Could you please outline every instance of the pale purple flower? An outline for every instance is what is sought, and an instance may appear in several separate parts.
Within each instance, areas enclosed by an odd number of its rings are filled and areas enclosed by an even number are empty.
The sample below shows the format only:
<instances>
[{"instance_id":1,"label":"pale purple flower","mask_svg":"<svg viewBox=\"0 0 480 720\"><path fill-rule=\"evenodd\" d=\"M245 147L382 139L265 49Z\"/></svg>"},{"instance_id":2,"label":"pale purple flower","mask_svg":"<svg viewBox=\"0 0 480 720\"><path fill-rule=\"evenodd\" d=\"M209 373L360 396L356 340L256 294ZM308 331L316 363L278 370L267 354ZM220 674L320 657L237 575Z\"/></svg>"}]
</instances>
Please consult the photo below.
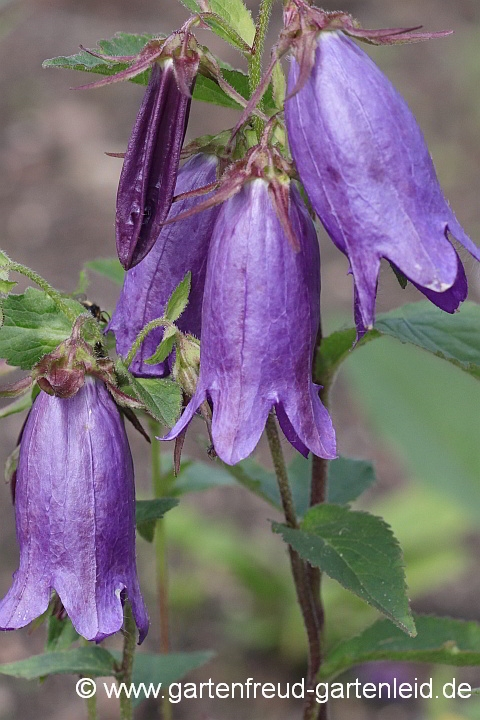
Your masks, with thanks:
<instances>
[{"instance_id":1,"label":"pale purple flower","mask_svg":"<svg viewBox=\"0 0 480 720\"><path fill-rule=\"evenodd\" d=\"M178 320L177 325L183 332L192 334L199 338L201 334L201 312L208 250L215 220L220 207L214 207L163 227L150 253L136 266L126 273L123 288L108 328L115 332L117 353L125 357L138 334L148 322L163 315L169 297L188 271L192 272L189 300L187 307ZM217 160L216 156L199 153L188 160L179 171L175 192L178 195L212 183L216 178ZM158 328L148 334L130 367L131 372L139 376L163 376L169 372L168 360L156 365L145 364L145 360L153 355L163 336L163 328ZM174 203L167 218L172 219L182 212L190 210L206 198L202 195L196 198L188 198Z\"/></svg>"},{"instance_id":2,"label":"pale purple flower","mask_svg":"<svg viewBox=\"0 0 480 720\"><path fill-rule=\"evenodd\" d=\"M20 548L20 565L14 576L13 585L0 604L0 629L22 628L46 611L54 589L57 593L76 630L86 639L98 641L118 631L123 625L123 603L125 593L131 604L142 642L148 630L148 617L137 579L135 553L135 497L133 464L122 418L103 382L89 378L73 398L63 399L41 392L34 403L23 432L17 469L15 506L17 537Z\"/></svg>"},{"instance_id":3,"label":"pale purple flower","mask_svg":"<svg viewBox=\"0 0 480 720\"><path fill-rule=\"evenodd\" d=\"M237 194L224 202L216 222L209 253L203 305L200 371L196 392L177 424L165 439L177 437L206 398L213 407L212 434L215 451L227 464L234 464L248 456L258 443L270 411L274 408L284 433L293 445L306 455L310 450L322 457L335 458L335 436L330 417L319 399L318 388L312 381L312 359L320 317L320 259L315 229L297 190L291 185L289 218L301 250L296 252L288 240L272 203L267 182L261 178L246 183Z\"/></svg>"},{"instance_id":4,"label":"pale purple flower","mask_svg":"<svg viewBox=\"0 0 480 720\"><path fill-rule=\"evenodd\" d=\"M318 36L313 69L300 90L285 102L285 112L290 148L302 181L315 210L335 244L348 257L354 281L357 328L361 334L374 323L377 281L381 258L387 258L431 301L447 312L454 312L467 295L467 281L461 261L449 238L449 233L464 246L476 259L480 259L480 249L474 245L458 222L443 195L423 135L406 103L384 75L366 54L343 32L322 31ZM288 84L290 93L295 87L301 71L297 60L292 58Z\"/></svg>"}]
</instances>

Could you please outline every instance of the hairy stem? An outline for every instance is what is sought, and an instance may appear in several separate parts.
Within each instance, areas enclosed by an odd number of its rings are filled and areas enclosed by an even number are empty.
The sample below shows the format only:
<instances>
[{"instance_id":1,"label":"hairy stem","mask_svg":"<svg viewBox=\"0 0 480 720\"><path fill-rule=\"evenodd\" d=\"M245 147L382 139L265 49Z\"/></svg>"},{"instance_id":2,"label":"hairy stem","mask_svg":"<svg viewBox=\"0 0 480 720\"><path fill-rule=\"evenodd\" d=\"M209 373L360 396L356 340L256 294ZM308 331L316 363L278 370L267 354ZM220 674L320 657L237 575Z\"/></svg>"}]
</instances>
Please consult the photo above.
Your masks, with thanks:
<instances>
[{"instance_id":1,"label":"hairy stem","mask_svg":"<svg viewBox=\"0 0 480 720\"><path fill-rule=\"evenodd\" d=\"M164 318L158 318L149 322L140 332L137 336L124 362L126 367L128 368L134 359L143 342L149 333L154 329L160 327L170 327L174 324Z\"/></svg>"},{"instance_id":2,"label":"hairy stem","mask_svg":"<svg viewBox=\"0 0 480 720\"><path fill-rule=\"evenodd\" d=\"M297 553L289 546L290 563L298 600L301 610L307 635L309 651L307 682L307 689L315 688L316 676L321 664L321 652L319 624L316 612L316 606L309 578L309 565L303 562ZM271 413L266 422L266 433L281 497L282 504L287 524L293 528L298 528L297 520L286 467L275 418ZM304 710L304 720L309 720L314 717L315 711L314 693L309 693Z\"/></svg>"},{"instance_id":3,"label":"hairy stem","mask_svg":"<svg viewBox=\"0 0 480 720\"><path fill-rule=\"evenodd\" d=\"M77 314L68 306L61 294L50 285L47 281L34 271L27 267L19 263L11 262L8 266L9 270L15 271L27 277L40 287L52 299L59 310L74 324L77 318Z\"/></svg>"},{"instance_id":4,"label":"hairy stem","mask_svg":"<svg viewBox=\"0 0 480 720\"><path fill-rule=\"evenodd\" d=\"M160 636L160 644L159 649L162 654L169 654L169 626L168 603L168 575L167 542L165 520L162 518L157 520L155 530L156 581L159 612ZM156 421L150 418L149 423L152 439L152 490L155 498L164 497L168 492L168 488L161 471L161 460L160 443L154 438L162 434L160 424ZM162 702L162 714L163 720L171 720L172 714L172 708L166 696Z\"/></svg>"},{"instance_id":5,"label":"hairy stem","mask_svg":"<svg viewBox=\"0 0 480 720\"><path fill-rule=\"evenodd\" d=\"M87 712L87 716L88 720L97 720L96 705L96 696L94 695L93 697L86 699Z\"/></svg>"},{"instance_id":6,"label":"hairy stem","mask_svg":"<svg viewBox=\"0 0 480 720\"><path fill-rule=\"evenodd\" d=\"M274 0L262 0L259 11L256 23L256 31L251 54L248 61L248 68L250 91L251 95L253 94L260 82L261 78L261 65L265 42L266 33L268 29L271 11ZM255 116L253 121L258 140L261 138L265 124L261 118ZM263 97L259 103L260 110L264 109Z\"/></svg>"},{"instance_id":7,"label":"hairy stem","mask_svg":"<svg viewBox=\"0 0 480 720\"><path fill-rule=\"evenodd\" d=\"M124 606L124 626L123 630L124 636L124 643L121 670L121 680L127 688L132 684L133 667L136 647L136 626L131 606L127 599ZM126 693L123 690L120 696L120 716L121 720L132 720L133 716L132 702L131 698L127 697Z\"/></svg>"}]
</instances>

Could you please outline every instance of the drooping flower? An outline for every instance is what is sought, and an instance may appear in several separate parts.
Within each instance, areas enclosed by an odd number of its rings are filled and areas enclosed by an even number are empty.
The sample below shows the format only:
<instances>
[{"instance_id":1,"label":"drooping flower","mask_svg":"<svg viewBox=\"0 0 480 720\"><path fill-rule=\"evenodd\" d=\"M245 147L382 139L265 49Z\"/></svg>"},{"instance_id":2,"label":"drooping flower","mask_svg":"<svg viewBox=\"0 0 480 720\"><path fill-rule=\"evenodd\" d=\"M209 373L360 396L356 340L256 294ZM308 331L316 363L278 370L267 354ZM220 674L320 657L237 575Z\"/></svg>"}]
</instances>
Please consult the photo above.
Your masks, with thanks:
<instances>
[{"instance_id":1,"label":"drooping flower","mask_svg":"<svg viewBox=\"0 0 480 720\"><path fill-rule=\"evenodd\" d=\"M201 338L201 312L206 270L208 249L219 207L214 207L185 219L163 227L150 253L138 265L126 272L124 286L108 329L115 332L117 352L125 357L138 334L149 321L162 316L169 297L188 271L192 272L192 283L187 307L177 322L178 329ZM216 178L217 160L216 156L199 153L187 161L179 171L175 192L179 195L214 182ZM163 328L156 328L147 336L130 367L131 372L139 376L161 376L169 373L168 360L156 365L145 364L145 360L153 355L163 336ZM204 196L183 199L173 204L168 217L172 219L181 213L193 208L204 199Z\"/></svg>"},{"instance_id":2,"label":"drooping flower","mask_svg":"<svg viewBox=\"0 0 480 720\"><path fill-rule=\"evenodd\" d=\"M405 101L369 57L342 31L323 30L315 34L311 71L305 75L300 52L292 59L288 84L290 97L284 105L290 148L302 181L315 210L336 246L348 257L355 286L355 312L359 336L374 324L377 281L381 258L386 258L434 303L447 312L454 312L467 295L467 282L461 261L449 238L451 233L476 259L480 259L480 249L475 246L458 222L443 195L423 135ZM385 44L408 35L393 31L389 40L385 31L376 31ZM348 33L367 39L368 33L348 26Z\"/></svg>"},{"instance_id":3,"label":"drooping flower","mask_svg":"<svg viewBox=\"0 0 480 720\"><path fill-rule=\"evenodd\" d=\"M204 400L208 399L213 406L212 437L216 453L228 464L234 464L249 455L258 443L270 411L274 408L284 433L294 447L305 454L310 450L325 458L335 457L335 437L330 417L319 399L318 388L312 381L312 357L319 323L320 265L318 245L314 226L296 189L290 185L289 219L300 248L297 253L288 240L273 204L267 180L259 178L248 182L222 205L215 226L209 253L203 305L200 373L195 394L177 424L164 439L172 439L180 434Z\"/></svg>"},{"instance_id":4,"label":"drooping flower","mask_svg":"<svg viewBox=\"0 0 480 720\"><path fill-rule=\"evenodd\" d=\"M148 617L137 579L135 553L135 500L133 464L122 418L103 382L89 378L73 397L64 399L41 392L34 403L22 434L16 478L15 504L17 537L20 548L20 565L14 576L13 585L0 604L0 629L14 629L23 627L42 614L48 607L52 590L56 591L76 630L86 639L99 641L120 629L123 623L123 604L125 593L130 601L139 631L139 642L143 641L148 629Z\"/></svg>"}]
</instances>

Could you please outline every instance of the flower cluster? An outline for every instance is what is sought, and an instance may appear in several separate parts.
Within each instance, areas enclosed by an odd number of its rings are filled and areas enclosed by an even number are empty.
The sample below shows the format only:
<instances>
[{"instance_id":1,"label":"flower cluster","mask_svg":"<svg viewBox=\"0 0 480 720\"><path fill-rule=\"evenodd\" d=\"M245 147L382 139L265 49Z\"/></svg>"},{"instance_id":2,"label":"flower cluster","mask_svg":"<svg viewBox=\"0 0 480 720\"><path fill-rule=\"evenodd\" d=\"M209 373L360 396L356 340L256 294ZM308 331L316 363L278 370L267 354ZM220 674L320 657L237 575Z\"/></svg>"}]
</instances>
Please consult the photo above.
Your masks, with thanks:
<instances>
[{"instance_id":1,"label":"flower cluster","mask_svg":"<svg viewBox=\"0 0 480 720\"><path fill-rule=\"evenodd\" d=\"M439 308L452 313L467 296L467 279L451 235L480 261L480 251L464 232L444 198L421 131L401 96L352 38L378 44L413 42L449 33L416 33L406 29L368 31L360 29L346 13L321 11L302 0L289 0L284 9L285 27L274 50L271 66L248 102L228 86L212 55L198 45L190 27L201 22L202 12L169 38L151 40L138 56L115 58L129 67L92 85L100 86L150 71L148 86L126 150L117 193L116 238L118 256L126 271L123 289L108 328L115 333L117 351L133 376L153 378L172 374L185 390L185 410L165 439L182 438L190 421L198 410L207 422L213 454L232 465L249 456L258 444L270 413L274 413L288 441L301 453L329 459L336 457L335 431L313 378L313 362L320 324L320 253L312 215L316 213L338 249L347 256L354 284L354 310L358 338L373 327L379 266L383 257ZM20 442L15 504L20 563L11 589L0 604L0 629L23 627L46 610L54 589L79 634L98 641L122 627L124 601L130 601L142 641L149 628L135 570L135 504L133 466L122 418L114 400L138 408L118 386L112 360L91 353L76 327L71 337L38 364L33 375L41 390L30 412ZM245 108L241 121L227 137L193 144L181 169L180 160L196 78L202 71ZM287 139L280 112L268 119L257 105L279 59L288 52L292 54L284 111ZM166 317L170 298L188 272L191 278L189 303L175 324ZM152 327L134 358L137 337ZM260 122L242 127L254 113ZM172 340L164 354L158 348Z\"/></svg>"}]
</instances>

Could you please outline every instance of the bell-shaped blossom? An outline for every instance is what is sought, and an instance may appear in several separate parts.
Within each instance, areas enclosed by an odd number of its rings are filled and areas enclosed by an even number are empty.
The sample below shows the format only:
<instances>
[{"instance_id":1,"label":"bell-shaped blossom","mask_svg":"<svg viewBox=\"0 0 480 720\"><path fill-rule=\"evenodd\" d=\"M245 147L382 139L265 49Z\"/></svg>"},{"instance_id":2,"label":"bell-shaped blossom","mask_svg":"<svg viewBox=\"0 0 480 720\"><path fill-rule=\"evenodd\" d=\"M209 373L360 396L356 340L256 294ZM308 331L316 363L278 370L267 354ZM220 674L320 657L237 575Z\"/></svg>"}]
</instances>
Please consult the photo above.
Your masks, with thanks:
<instances>
[{"instance_id":1,"label":"bell-shaped blossom","mask_svg":"<svg viewBox=\"0 0 480 720\"><path fill-rule=\"evenodd\" d=\"M177 424L165 439L171 439L178 436L206 398L213 408L212 437L216 453L228 464L234 464L249 455L258 443L270 411L274 408L285 435L296 448L305 454L310 450L322 457L335 458L335 435L329 415L319 398L319 388L312 381L312 359L320 317L320 257L315 229L298 192L291 186L289 208L290 223L301 250L295 251L287 237L273 205L267 181L255 178L222 204L215 226L209 253L203 305L200 371L196 392Z\"/></svg>"},{"instance_id":2,"label":"bell-shaped blossom","mask_svg":"<svg viewBox=\"0 0 480 720\"><path fill-rule=\"evenodd\" d=\"M189 303L177 322L179 329L200 338L201 330L201 314L208 250L216 217L219 211L219 207L214 207L163 227L150 253L136 266L126 273L123 288L108 328L115 332L117 353L126 356L138 334L148 322L163 315L168 299L189 270L192 274ZM187 161L179 171L175 191L178 196L216 181L217 157L199 153ZM157 328L148 334L130 366L131 372L138 376L163 376L169 372L168 360L156 365L145 364L145 360L153 355L163 336L163 328ZM173 204L167 219L171 220L181 213L192 209L205 199L205 195L177 201Z\"/></svg>"},{"instance_id":3,"label":"bell-shaped blossom","mask_svg":"<svg viewBox=\"0 0 480 720\"><path fill-rule=\"evenodd\" d=\"M193 73L186 89L179 87L173 59L153 62L149 83L129 141L118 186L116 213L116 239L118 256L123 266L128 269L142 260L151 249L169 212L173 196L182 146L188 120L191 98L185 91L192 92L195 78Z\"/></svg>"},{"instance_id":4,"label":"bell-shaped blossom","mask_svg":"<svg viewBox=\"0 0 480 720\"><path fill-rule=\"evenodd\" d=\"M33 405L22 435L16 478L15 506L17 537L20 548L20 567L14 575L13 585L0 604L0 629L22 628L46 611L54 589L78 633L87 639L98 641L122 628L124 597L128 595L142 642L148 630L148 617L137 579L135 553L135 496L133 463L122 418L103 382L89 378L77 393L66 400L40 392Z\"/></svg>"},{"instance_id":5,"label":"bell-shaped blossom","mask_svg":"<svg viewBox=\"0 0 480 720\"><path fill-rule=\"evenodd\" d=\"M480 260L480 251L465 233L443 195L423 135L405 101L371 59L348 37L341 31L323 31L318 34L313 67L305 81L299 80L302 70L296 58L292 58L288 84L290 94L300 88L284 105L290 148L302 181L314 208L334 243L348 258L355 285L355 311L359 335L374 324L377 281L381 258L386 258L434 303L447 312L454 312L467 295L467 281L461 261L449 238L450 234L476 258Z\"/></svg>"}]
</instances>

